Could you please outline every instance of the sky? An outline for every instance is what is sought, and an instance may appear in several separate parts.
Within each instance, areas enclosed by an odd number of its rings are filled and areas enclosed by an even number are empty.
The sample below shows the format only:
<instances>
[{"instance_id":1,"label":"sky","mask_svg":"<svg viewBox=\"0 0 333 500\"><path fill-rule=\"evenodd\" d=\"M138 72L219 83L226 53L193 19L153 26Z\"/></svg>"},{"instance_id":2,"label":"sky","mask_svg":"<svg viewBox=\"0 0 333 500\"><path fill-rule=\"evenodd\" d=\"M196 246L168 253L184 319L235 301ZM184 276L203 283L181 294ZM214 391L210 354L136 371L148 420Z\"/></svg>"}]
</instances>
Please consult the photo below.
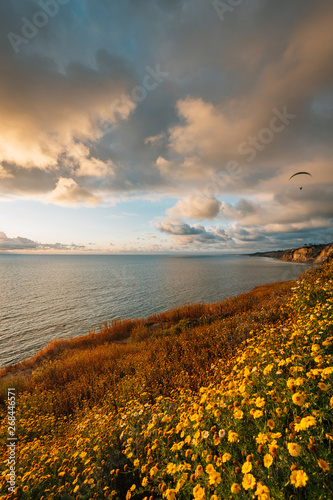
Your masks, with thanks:
<instances>
[{"instance_id":1,"label":"sky","mask_svg":"<svg viewBox=\"0 0 333 500\"><path fill-rule=\"evenodd\" d=\"M244 253L252 251L291 248L311 243L333 242L333 4L331 0L133 0L12 0L0 4L0 253L163 253ZM311 173L290 178L295 172Z\"/></svg>"}]
</instances>

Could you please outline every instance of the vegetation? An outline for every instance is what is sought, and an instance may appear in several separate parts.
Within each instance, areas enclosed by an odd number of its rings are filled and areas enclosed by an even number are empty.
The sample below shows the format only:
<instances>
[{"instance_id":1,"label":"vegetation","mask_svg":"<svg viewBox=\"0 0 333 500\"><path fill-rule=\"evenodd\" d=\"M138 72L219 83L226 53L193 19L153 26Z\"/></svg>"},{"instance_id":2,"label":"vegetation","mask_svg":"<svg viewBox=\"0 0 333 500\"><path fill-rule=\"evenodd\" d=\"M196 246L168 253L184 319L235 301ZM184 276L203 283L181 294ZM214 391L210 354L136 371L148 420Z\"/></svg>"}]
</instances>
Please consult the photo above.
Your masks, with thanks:
<instances>
[{"instance_id":1,"label":"vegetation","mask_svg":"<svg viewBox=\"0 0 333 500\"><path fill-rule=\"evenodd\" d=\"M142 320L125 321L105 326L100 332L49 347L32 361L2 371L1 387L1 456L2 469L0 499L116 499L120 500L189 499L328 499L333 497L333 478L330 457L333 438L332 356L333 352L333 263L305 272L297 282L286 282L258 287L254 291L218 304L187 306ZM17 455L16 494L8 493L7 438L7 387L16 387Z\"/></svg>"}]
</instances>

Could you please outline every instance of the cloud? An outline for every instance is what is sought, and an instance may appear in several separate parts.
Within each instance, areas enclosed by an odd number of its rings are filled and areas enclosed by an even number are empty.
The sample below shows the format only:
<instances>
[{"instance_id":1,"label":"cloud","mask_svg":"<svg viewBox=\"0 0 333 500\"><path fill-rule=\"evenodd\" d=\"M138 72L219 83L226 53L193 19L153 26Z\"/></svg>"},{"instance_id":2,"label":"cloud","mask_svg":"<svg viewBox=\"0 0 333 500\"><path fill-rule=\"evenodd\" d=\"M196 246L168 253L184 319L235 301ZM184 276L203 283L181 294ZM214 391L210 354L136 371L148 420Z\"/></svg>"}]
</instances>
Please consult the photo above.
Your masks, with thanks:
<instances>
[{"instance_id":1,"label":"cloud","mask_svg":"<svg viewBox=\"0 0 333 500\"><path fill-rule=\"evenodd\" d=\"M176 205L172 208L167 211L171 215L176 215L187 218L201 220L207 219L211 219L215 218L218 214L221 208L221 204L215 197L211 196L197 195L196 194L186 197L182 200L178 201Z\"/></svg>"},{"instance_id":2,"label":"cloud","mask_svg":"<svg viewBox=\"0 0 333 500\"><path fill-rule=\"evenodd\" d=\"M144 144L152 146L157 146L161 144L164 138L165 137L163 133L160 133L160 134L153 136L152 136L145 138L144 143Z\"/></svg>"},{"instance_id":3,"label":"cloud","mask_svg":"<svg viewBox=\"0 0 333 500\"><path fill-rule=\"evenodd\" d=\"M35 249L38 247L38 243L35 242L29 239L21 237L12 238L8 238L6 234L4 232L0 232L0 250L16 250L31 249Z\"/></svg>"},{"instance_id":4,"label":"cloud","mask_svg":"<svg viewBox=\"0 0 333 500\"><path fill-rule=\"evenodd\" d=\"M172 236L182 244L182 245L192 243L221 244L221 242L225 243L229 239L224 230L220 228L213 228L208 231L202 226L198 224L191 226L178 219L170 219L157 223L157 227L160 231L168 234Z\"/></svg>"},{"instance_id":5,"label":"cloud","mask_svg":"<svg viewBox=\"0 0 333 500\"><path fill-rule=\"evenodd\" d=\"M12 174L11 174L5 170L3 166L0 163L0 179L12 178L13 177Z\"/></svg>"},{"instance_id":6,"label":"cloud","mask_svg":"<svg viewBox=\"0 0 333 500\"><path fill-rule=\"evenodd\" d=\"M131 198L154 200L170 196L177 200L165 215L200 221L217 221L229 237L228 244L257 237L280 238L280 229L285 227L288 235L305 234L307 221L310 234L324 222L331 224L332 167L333 99L333 34L332 30L333 6L329 0L281 0L275 3L270 0L249 0L234 8L222 24L212 2L197 0L159 0L111 2L83 0L68 2L16 55L6 35L9 31L21 33L23 16L31 19L38 8L33 0L3 1L0 7L0 27L5 35L0 41L0 198L24 198L74 207L78 205L94 206ZM213 239L216 229L189 224L198 234L180 234L178 239L204 240ZM297 183L288 183L290 175L297 170L309 170L315 175L300 193ZM164 232L177 241L176 230L184 226L174 222L175 228ZM156 68L170 76L161 79ZM154 80L147 67L157 74ZM151 91L143 86L148 81Z\"/></svg>"},{"instance_id":7,"label":"cloud","mask_svg":"<svg viewBox=\"0 0 333 500\"><path fill-rule=\"evenodd\" d=\"M0 232L0 251L26 250L70 250L81 249L85 247L73 244L69 245L65 245L60 243L50 244L43 244L24 237L19 236L14 238L9 238L4 232Z\"/></svg>"},{"instance_id":8,"label":"cloud","mask_svg":"<svg viewBox=\"0 0 333 500\"><path fill-rule=\"evenodd\" d=\"M15 164L23 168L37 167L43 169L57 168L61 155L71 158L75 152L75 142L96 141L103 135L103 127L129 117L135 106L133 102L124 107L120 105L121 96L125 93L130 83L133 85L134 81L124 63L101 50L96 56L98 69L93 69L76 62L69 64L64 73L60 73L54 63L47 62L38 56L26 61L5 60L1 63L0 68L3 75L0 91L2 97L0 107L2 118L0 128L0 161Z\"/></svg>"},{"instance_id":9,"label":"cloud","mask_svg":"<svg viewBox=\"0 0 333 500\"><path fill-rule=\"evenodd\" d=\"M333 35L330 27L333 16L333 5L324 1L306 11L296 22L287 37L285 45L281 51L271 54L271 60L256 70L251 79L251 85L243 89L240 86L238 95L230 95L215 103L196 97L191 96L178 100L176 108L181 122L169 129L170 139L170 158L164 157L167 162L174 157L179 157L178 167L183 169L186 159L196 157L208 166L215 167L235 159L244 165L244 170L253 171L267 169L267 158L271 164L272 155L280 155L281 162L308 154L310 148L304 148L303 153L294 146L306 136L311 144L316 143L317 135L315 127L307 130L303 125L305 120L309 120L309 104L315 92L332 87L333 70L330 61L333 55ZM244 44L236 44L236 47L231 46L233 57L233 67L240 71L244 71L242 65ZM264 51L266 34L261 40L261 47ZM288 124L283 116L293 116ZM247 76L253 72L249 67ZM250 163L255 159L254 166Z\"/></svg>"},{"instance_id":10,"label":"cloud","mask_svg":"<svg viewBox=\"0 0 333 500\"><path fill-rule=\"evenodd\" d=\"M56 188L52 192L50 196L50 200L56 202L61 205L68 206L81 204L89 206L93 206L102 203L102 199L94 195L86 188L80 187L73 179L65 178L60 178L57 183Z\"/></svg>"}]
</instances>

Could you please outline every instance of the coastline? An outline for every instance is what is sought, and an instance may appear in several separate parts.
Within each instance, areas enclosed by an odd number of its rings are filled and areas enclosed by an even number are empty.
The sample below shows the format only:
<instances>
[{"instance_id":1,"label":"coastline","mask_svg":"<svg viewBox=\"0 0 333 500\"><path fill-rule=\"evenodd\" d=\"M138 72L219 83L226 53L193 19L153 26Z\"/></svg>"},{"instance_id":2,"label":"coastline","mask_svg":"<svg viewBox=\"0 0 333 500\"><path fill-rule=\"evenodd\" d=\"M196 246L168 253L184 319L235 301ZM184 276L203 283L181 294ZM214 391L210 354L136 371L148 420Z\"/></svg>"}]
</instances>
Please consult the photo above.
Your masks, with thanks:
<instances>
[{"instance_id":1,"label":"coastline","mask_svg":"<svg viewBox=\"0 0 333 500\"><path fill-rule=\"evenodd\" d=\"M297 248L283 250L260 252L246 254L251 257L266 257L281 261L293 263L316 264L322 264L326 262L331 262L333 259L333 243L326 244L310 245Z\"/></svg>"},{"instance_id":2,"label":"coastline","mask_svg":"<svg viewBox=\"0 0 333 500\"><path fill-rule=\"evenodd\" d=\"M113 320L101 326L99 331L91 330L85 334L70 338L56 338L32 356L12 364L7 365L0 368L0 381L13 374L29 375L38 367L48 360L52 360L58 356L64 351L97 347L102 344L107 343L127 345L136 340L138 331L146 331L138 337L148 338L159 331L172 327L180 322L189 319L199 323L201 318L205 318L204 323L214 320L218 317L227 318L252 310L251 304L252 299L257 306L257 296L273 293L275 296L275 290L284 289L285 280L255 286L252 290L251 290L223 300L218 302L188 304L150 315L145 318L138 318L130 319L126 318ZM290 289L291 284L286 287Z\"/></svg>"}]
</instances>

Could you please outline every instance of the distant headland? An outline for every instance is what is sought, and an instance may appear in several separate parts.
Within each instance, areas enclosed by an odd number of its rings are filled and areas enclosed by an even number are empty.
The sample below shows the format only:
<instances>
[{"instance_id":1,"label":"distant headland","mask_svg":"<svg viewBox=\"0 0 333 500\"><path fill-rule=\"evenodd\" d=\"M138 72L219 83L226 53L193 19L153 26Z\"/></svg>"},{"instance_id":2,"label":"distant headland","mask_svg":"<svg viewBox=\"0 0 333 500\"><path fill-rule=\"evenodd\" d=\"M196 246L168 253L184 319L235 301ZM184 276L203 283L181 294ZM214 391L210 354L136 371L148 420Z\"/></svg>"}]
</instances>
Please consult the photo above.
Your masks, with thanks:
<instances>
[{"instance_id":1,"label":"distant headland","mask_svg":"<svg viewBox=\"0 0 333 500\"><path fill-rule=\"evenodd\" d=\"M287 262L306 263L321 264L325 262L333 261L333 243L329 243L327 244L320 244L306 245L302 247L293 249L272 251L264 252L258 252L248 255L251 256L268 257L277 259L283 261Z\"/></svg>"}]
</instances>

